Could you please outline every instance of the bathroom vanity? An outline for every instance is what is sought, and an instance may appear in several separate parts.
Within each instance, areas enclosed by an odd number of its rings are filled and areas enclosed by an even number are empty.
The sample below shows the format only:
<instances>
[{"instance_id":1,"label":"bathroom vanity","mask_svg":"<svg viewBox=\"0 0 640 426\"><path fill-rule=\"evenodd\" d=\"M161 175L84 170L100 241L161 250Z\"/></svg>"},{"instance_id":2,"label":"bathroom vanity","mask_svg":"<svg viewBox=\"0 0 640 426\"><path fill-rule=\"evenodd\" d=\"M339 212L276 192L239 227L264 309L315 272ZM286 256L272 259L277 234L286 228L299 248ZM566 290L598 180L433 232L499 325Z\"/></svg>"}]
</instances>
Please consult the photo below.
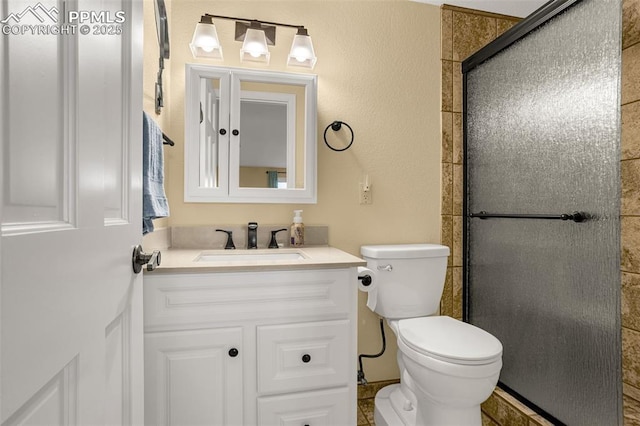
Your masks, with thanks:
<instances>
[{"instance_id":1,"label":"bathroom vanity","mask_svg":"<svg viewBox=\"0 0 640 426\"><path fill-rule=\"evenodd\" d=\"M162 267L144 276L145 352L145 417L147 425L356 425L356 387L357 267L366 264L363 260L330 247L300 249L256 250L163 250Z\"/></svg>"}]
</instances>

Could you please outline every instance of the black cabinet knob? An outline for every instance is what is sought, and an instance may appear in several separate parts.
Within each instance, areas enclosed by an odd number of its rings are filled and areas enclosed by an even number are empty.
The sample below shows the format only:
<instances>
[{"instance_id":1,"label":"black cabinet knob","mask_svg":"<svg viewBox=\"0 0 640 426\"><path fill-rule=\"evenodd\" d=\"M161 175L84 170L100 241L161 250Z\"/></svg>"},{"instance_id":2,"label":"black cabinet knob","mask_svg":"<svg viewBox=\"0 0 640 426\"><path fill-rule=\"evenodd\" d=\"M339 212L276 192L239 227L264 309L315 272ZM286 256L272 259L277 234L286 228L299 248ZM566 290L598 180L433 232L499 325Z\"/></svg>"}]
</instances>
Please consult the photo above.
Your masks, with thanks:
<instances>
[{"instance_id":1,"label":"black cabinet knob","mask_svg":"<svg viewBox=\"0 0 640 426\"><path fill-rule=\"evenodd\" d=\"M231 348L228 353L230 357L236 357L239 353L239 351L235 348Z\"/></svg>"},{"instance_id":2,"label":"black cabinet knob","mask_svg":"<svg viewBox=\"0 0 640 426\"><path fill-rule=\"evenodd\" d=\"M235 129L232 131L232 133L234 136L238 136L239 134L239 130Z\"/></svg>"},{"instance_id":3,"label":"black cabinet knob","mask_svg":"<svg viewBox=\"0 0 640 426\"><path fill-rule=\"evenodd\" d=\"M226 129L222 128L219 131L219 132L221 135L225 135L227 133Z\"/></svg>"},{"instance_id":4,"label":"black cabinet knob","mask_svg":"<svg viewBox=\"0 0 640 426\"><path fill-rule=\"evenodd\" d=\"M304 354L302 357L302 361L305 363L306 363L310 362L311 358L312 357L308 354Z\"/></svg>"}]
</instances>

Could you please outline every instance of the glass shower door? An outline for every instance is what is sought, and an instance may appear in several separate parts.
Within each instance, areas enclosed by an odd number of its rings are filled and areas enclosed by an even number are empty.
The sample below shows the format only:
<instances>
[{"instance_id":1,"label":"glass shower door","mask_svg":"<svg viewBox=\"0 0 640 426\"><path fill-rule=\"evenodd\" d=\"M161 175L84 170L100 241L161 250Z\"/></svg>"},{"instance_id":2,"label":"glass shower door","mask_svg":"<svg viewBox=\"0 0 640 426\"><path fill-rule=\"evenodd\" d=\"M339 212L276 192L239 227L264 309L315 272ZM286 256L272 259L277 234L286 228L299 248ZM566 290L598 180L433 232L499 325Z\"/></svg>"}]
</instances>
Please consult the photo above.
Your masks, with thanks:
<instances>
[{"instance_id":1,"label":"glass shower door","mask_svg":"<svg viewBox=\"0 0 640 426\"><path fill-rule=\"evenodd\" d=\"M559 424L584 425L621 425L620 258L619 216L620 106L620 24L621 6L619 0L582 0L563 11L486 60L463 65L465 84L465 319L493 334L504 344L503 365L500 380L502 386ZM570 220L575 211L584 213L585 221ZM500 217L475 217L481 212ZM548 214L551 218L529 217Z\"/></svg>"}]
</instances>

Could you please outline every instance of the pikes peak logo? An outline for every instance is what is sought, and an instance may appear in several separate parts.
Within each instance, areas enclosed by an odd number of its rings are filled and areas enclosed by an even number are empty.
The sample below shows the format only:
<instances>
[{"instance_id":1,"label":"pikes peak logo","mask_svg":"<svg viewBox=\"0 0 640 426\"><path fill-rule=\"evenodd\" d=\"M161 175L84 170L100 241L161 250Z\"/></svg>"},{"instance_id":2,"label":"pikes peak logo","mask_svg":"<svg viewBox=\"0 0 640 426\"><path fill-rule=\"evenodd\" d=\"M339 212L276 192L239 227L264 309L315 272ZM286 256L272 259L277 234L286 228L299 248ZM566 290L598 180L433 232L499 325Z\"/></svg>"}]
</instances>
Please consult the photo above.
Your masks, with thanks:
<instances>
[{"instance_id":1,"label":"pikes peak logo","mask_svg":"<svg viewBox=\"0 0 640 426\"><path fill-rule=\"evenodd\" d=\"M29 6L19 13L11 13L4 19L0 20L0 23L5 24L9 23L12 19L15 23L19 24L24 16L29 14L35 17L39 22L44 23L47 17L53 23L58 23L58 15L59 13L57 7L53 7L48 10L43 4L39 2L34 6Z\"/></svg>"}]
</instances>

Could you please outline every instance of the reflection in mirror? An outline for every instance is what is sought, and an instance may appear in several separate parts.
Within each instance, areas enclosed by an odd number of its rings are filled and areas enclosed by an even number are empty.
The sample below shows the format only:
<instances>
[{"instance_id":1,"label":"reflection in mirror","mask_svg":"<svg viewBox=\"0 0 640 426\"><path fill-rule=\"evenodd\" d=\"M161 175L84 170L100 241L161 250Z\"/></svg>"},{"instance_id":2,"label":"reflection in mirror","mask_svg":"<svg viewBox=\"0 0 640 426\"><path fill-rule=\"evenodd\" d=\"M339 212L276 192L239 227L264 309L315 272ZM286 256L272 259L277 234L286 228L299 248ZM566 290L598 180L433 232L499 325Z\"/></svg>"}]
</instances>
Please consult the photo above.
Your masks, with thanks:
<instances>
[{"instance_id":1,"label":"reflection in mirror","mask_svg":"<svg viewBox=\"0 0 640 426\"><path fill-rule=\"evenodd\" d=\"M287 184L288 177L295 179L295 168L288 173L287 159L292 156L288 152L288 147L295 147L294 135L295 122L289 118L288 111L292 110L291 104L296 102L293 96L281 96L281 102L271 94L266 92L257 92L241 91L241 111L240 118L242 129L240 144L240 176L239 181L240 187L279 188L295 187ZM296 184L294 179L291 184Z\"/></svg>"},{"instance_id":2,"label":"reflection in mirror","mask_svg":"<svg viewBox=\"0 0 640 426\"><path fill-rule=\"evenodd\" d=\"M240 120L242 128L240 140L240 187L291 188L304 188L304 127L305 87L298 85L249 81L241 81L241 107ZM279 176L277 180L269 176L269 172L276 172ZM257 176L251 181L247 176Z\"/></svg>"},{"instance_id":3,"label":"reflection in mirror","mask_svg":"<svg viewBox=\"0 0 640 426\"><path fill-rule=\"evenodd\" d=\"M200 128L199 134L200 150L199 184L201 187L212 188L218 187L218 133L220 129L218 114L220 98L220 80L215 78L200 78L200 112L199 116Z\"/></svg>"}]
</instances>

